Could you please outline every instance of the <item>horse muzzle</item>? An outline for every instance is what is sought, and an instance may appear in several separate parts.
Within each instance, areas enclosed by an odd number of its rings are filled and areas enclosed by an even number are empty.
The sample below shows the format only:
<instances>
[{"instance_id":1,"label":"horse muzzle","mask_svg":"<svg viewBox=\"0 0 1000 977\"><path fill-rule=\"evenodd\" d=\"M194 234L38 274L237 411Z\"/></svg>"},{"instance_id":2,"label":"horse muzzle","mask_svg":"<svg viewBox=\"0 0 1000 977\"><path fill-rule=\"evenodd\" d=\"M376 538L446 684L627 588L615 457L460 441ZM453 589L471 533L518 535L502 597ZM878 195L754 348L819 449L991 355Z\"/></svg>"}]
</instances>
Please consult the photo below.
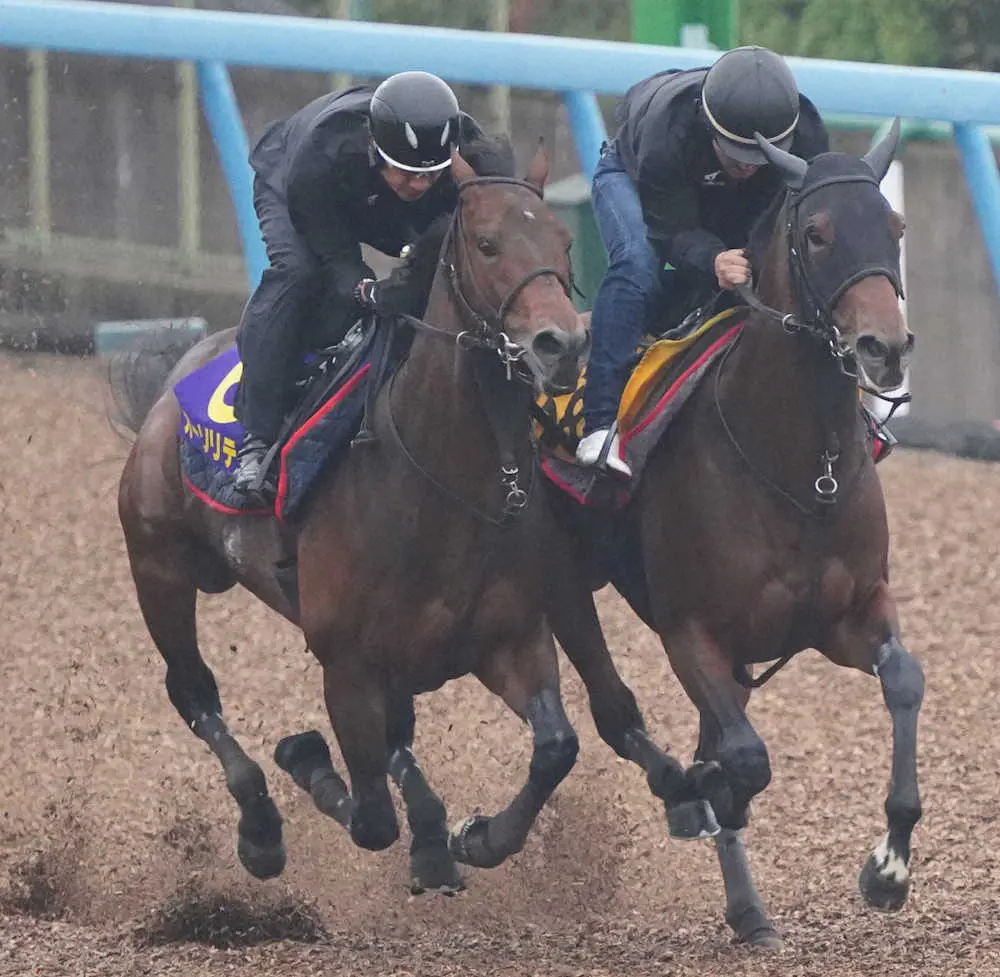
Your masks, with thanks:
<instances>
[{"instance_id":1,"label":"horse muzzle","mask_svg":"<svg viewBox=\"0 0 1000 977\"><path fill-rule=\"evenodd\" d=\"M534 334L528 347L525 360L534 376L539 391L552 395L567 393L575 389L578 382L581 368L590 352L591 337L589 330L575 330L571 332L556 326L551 326L540 330Z\"/></svg>"},{"instance_id":2,"label":"horse muzzle","mask_svg":"<svg viewBox=\"0 0 1000 977\"><path fill-rule=\"evenodd\" d=\"M858 335L855 346L857 359L867 378L875 389L881 392L897 388L903 383L905 372L909 364L915 344L915 336L907 330L901 339L889 341L871 334Z\"/></svg>"}]
</instances>

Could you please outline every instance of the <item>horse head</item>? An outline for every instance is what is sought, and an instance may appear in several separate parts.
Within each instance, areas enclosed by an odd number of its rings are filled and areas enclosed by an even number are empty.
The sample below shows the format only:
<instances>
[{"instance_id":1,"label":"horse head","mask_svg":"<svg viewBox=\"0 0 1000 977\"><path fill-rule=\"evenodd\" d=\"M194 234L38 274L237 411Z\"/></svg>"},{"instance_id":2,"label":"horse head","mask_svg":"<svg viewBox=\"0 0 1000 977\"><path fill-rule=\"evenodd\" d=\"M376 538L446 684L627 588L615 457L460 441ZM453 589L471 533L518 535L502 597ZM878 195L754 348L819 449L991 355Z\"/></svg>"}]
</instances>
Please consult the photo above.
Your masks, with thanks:
<instances>
[{"instance_id":1,"label":"horse head","mask_svg":"<svg viewBox=\"0 0 1000 977\"><path fill-rule=\"evenodd\" d=\"M884 391L900 386L914 346L914 337L906 325L898 300L903 296L900 268L900 244L905 224L878 189L899 143L899 119L886 134L863 158L841 153L826 153L806 162L757 138L762 151L782 175L788 190L784 209L792 278L791 285L803 316L811 325L827 330L836 349L851 353L875 390Z\"/></svg>"},{"instance_id":2,"label":"horse head","mask_svg":"<svg viewBox=\"0 0 1000 977\"><path fill-rule=\"evenodd\" d=\"M516 362L520 377L531 382L538 392L561 393L575 388L581 364L589 350L590 337L571 300L572 278L569 254L570 235L541 198L549 166L545 153L540 147L522 180L501 176L477 176L469 164L455 152L451 168L461 196L451 235L452 289L466 318L477 324L479 338Z\"/></svg>"}]
</instances>

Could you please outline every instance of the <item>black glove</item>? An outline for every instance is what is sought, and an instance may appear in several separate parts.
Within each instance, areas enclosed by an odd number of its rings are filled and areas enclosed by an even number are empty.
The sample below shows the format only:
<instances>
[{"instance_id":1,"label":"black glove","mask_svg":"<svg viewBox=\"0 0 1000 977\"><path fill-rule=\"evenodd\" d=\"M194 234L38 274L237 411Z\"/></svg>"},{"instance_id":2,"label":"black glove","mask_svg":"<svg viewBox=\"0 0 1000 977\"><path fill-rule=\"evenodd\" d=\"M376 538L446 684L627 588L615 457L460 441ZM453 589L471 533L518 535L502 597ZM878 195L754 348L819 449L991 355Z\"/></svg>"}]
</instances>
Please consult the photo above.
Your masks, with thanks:
<instances>
[{"instance_id":1,"label":"black glove","mask_svg":"<svg viewBox=\"0 0 1000 977\"><path fill-rule=\"evenodd\" d=\"M359 304L374 311L381 316L390 316L410 312L414 304L415 298L410 277L410 270L405 264L395 268L388 276L379 280L363 279L356 288L355 297Z\"/></svg>"}]
</instances>

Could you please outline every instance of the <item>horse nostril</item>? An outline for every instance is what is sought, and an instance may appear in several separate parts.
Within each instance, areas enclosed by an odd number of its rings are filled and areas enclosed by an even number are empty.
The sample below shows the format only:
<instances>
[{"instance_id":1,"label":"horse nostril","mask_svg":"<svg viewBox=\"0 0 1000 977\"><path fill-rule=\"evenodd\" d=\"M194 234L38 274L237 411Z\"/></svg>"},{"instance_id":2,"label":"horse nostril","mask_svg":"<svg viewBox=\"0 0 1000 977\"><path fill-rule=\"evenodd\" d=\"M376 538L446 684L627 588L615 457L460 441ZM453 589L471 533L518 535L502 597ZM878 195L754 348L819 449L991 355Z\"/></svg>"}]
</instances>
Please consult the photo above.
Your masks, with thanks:
<instances>
[{"instance_id":1,"label":"horse nostril","mask_svg":"<svg viewBox=\"0 0 1000 977\"><path fill-rule=\"evenodd\" d=\"M532 340L532 349L540 359L555 359L564 355L570 348L570 336L561 329L549 328L539 331Z\"/></svg>"},{"instance_id":2,"label":"horse nostril","mask_svg":"<svg viewBox=\"0 0 1000 977\"><path fill-rule=\"evenodd\" d=\"M911 354L914 349L916 340L915 336L912 332L908 333L903 345L903 355L905 356Z\"/></svg>"},{"instance_id":3,"label":"horse nostril","mask_svg":"<svg viewBox=\"0 0 1000 977\"><path fill-rule=\"evenodd\" d=\"M889 357L889 347L883 342L874 336L870 335L861 335L857 341L857 349L859 354L866 360L884 362Z\"/></svg>"}]
</instances>

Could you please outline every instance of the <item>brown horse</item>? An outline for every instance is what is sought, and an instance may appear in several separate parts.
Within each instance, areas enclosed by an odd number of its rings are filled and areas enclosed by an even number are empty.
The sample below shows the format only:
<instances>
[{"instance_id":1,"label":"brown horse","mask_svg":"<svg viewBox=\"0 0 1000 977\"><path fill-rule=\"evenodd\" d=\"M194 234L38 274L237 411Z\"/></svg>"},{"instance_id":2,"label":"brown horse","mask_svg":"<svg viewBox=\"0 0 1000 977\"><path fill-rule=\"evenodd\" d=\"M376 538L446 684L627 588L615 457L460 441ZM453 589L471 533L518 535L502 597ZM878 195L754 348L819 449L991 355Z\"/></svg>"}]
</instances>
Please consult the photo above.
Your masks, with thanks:
<instances>
[{"instance_id":1,"label":"brown horse","mask_svg":"<svg viewBox=\"0 0 1000 977\"><path fill-rule=\"evenodd\" d=\"M745 291L750 313L738 342L720 357L654 449L631 502L617 518L602 512L594 521L630 537L639 556L624 575L615 571L593 581L567 571L586 564L577 540L568 532L563 540L566 571L558 574L551 619L556 635L587 685L598 730L614 750L648 770L650 789L665 801L672 835L685 837L714 835L727 897L726 919L740 938L763 947L781 944L754 886L740 838L750 802L770 781L769 754L745 714L750 690L800 650L814 647L834 663L878 677L892 721L893 761L886 810L889 830L860 873L860 889L871 906L899 909L908 895L911 832L921 815L916 766L917 718L923 695L923 670L900 642L897 610L888 583L888 533L885 506L858 400L859 382L882 392L899 386L914 342L900 312L899 244L904 224L878 190L898 141L898 125L863 158L830 152L807 163L758 141L788 186L758 225L749 248L757 292ZM663 642L672 668L701 716L696 765L686 772L649 743L633 696L616 675L600 633L590 588L610 576ZM777 664L754 682L753 664L777 659Z\"/></svg>"},{"instance_id":2,"label":"brown horse","mask_svg":"<svg viewBox=\"0 0 1000 977\"><path fill-rule=\"evenodd\" d=\"M463 884L455 861L491 867L520 850L539 810L575 762L578 742L561 704L554 644L544 620L551 518L536 479L529 410L536 393L573 387L590 338L572 306L568 235L541 198L549 163L540 149L522 181L506 175L479 176L456 154L452 171L459 186L459 203L431 255L420 295L430 294L423 320L410 319L415 332L407 360L379 393L369 424L373 435L322 476L290 543L275 518L215 512L186 489L178 459L179 408L171 386L233 342L232 331L202 341L177 363L143 422L120 480L119 509L138 598L149 632L165 661L167 695L188 726L217 755L240 813L238 853L246 869L259 878L275 876L285 865L280 819L259 765L246 754L224 723L217 684L198 647L195 626L196 592L218 593L241 584L303 631L308 646L323 667L325 701L350 777L350 790L334 770L324 738L315 730L287 737L276 747L275 760L362 847L376 851L392 844L400 833L386 778L389 773L403 794L411 830L413 888L452 891ZM527 783L507 809L492 818L470 818L449 837L444 806L428 785L410 750L414 731L413 696L472 672L531 726L534 748ZM124 381L123 405L135 428L143 413L143 384ZM298 559L298 600L285 594L275 566L292 556Z\"/></svg>"}]
</instances>

